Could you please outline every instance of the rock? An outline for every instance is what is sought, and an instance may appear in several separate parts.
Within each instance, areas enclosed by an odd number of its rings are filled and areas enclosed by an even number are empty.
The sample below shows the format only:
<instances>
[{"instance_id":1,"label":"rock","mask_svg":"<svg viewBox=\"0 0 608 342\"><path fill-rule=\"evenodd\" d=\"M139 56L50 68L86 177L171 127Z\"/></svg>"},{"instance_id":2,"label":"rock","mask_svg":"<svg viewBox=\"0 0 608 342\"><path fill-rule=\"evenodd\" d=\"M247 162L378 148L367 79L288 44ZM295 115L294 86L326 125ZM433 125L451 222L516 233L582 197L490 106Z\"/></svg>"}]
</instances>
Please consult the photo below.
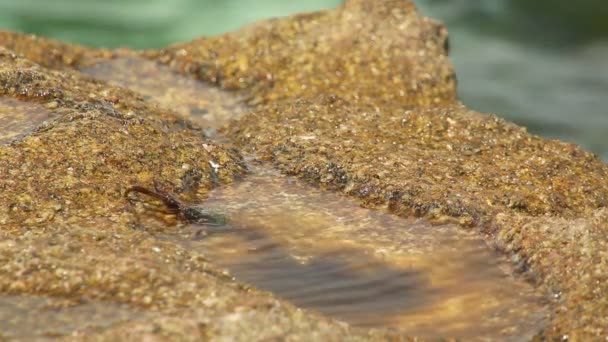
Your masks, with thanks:
<instances>
[{"instance_id":1,"label":"rock","mask_svg":"<svg viewBox=\"0 0 608 342\"><path fill-rule=\"evenodd\" d=\"M418 14L412 1L391 0L373 4L360 1L347 1L339 9L316 13L297 15L287 20L271 20L253 25L236 32L208 39L204 38L188 43L175 45L160 51L148 51L147 56L164 62L179 70L230 90L248 89L249 104L274 103L280 100L292 100L301 97L309 98L321 93L335 95L360 104L380 103L393 106L427 106L455 102L455 74L446 56L447 42L447 31L443 25Z\"/></svg>"},{"instance_id":2,"label":"rock","mask_svg":"<svg viewBox=\"0 0 608 342\"><path fill-rule=\"evenodd\" d=\"M385 330L360 331L297 309L284 302L231 281L202 256L137 229L137 211L128 209L122 194L132 184L149 185L155 180L190 189L180 195L186 199L201 199L212 186L232 181L244 172L238 150L206 140L200 127L177 113L146 101L143 95L78 73L102 61L141 57L166 64L172 70L238 93L251 108L224 131L244 151L253 151L281 170L320 186L361 198L370 207L387 206L398 215L427 217L438 222L457 221L463 226L476 227L489 243L513 258L520 270L546 294L555 313L537 338L591 340L608 335L608 256L608 226L605 207L608 202L608 167L597 157L573 145L528 134L524 129L491 115L474 112L457 102L455 77L446 55L447 32L443 26L418 14L411 1L386 0L372 4L363 0L349 0L339 9L260 22L233 33L145 52L94 50L12 33L1 33L0 95L43 106L56 117L33 132L21 134L0 148L0 194L2 231L0 291L7 293L102 299L154 310L151 318L85 334L102 338L126 338L135 332L179 339L189 336L258 339L289 335L301 339L387 338ZM195 168L201 177L194 187L186 170ZM216 181L211 162L221 164Z\"/></svg>"},{"instance_id":3,"label":"rock","mask_svg":"<svg viewBox=\"0 0 608 342\"><path fill-rule=\"evenodd\" d=\"M370 205L387 205L401 215L431 216L440 221L453 216L466 225L475 225L488 236L489 242L508 252L520 255L526 270L550 294L560 293L557 305L564 308L542 333L547 337L575 336L584 339L605 335L606 315L596 313L608 311L605 301L608 287L594 277L608 275L608 262L602 253L607 243L606 221L601 219L608 199L607 166L596 156L568 143L547 140L527 133L524 129L493 116L470 111L456 101L454 77L445 55L445 30L434 22L407 14L409 4L387 1L368 9L362 1L348 1L342 10L295 17L296 24L283 21L270 22L217 38L179 45L151 55L183 71L230 89L247 89L256 109L231 126L228 133L246 148L261 153L283 172L305 178L316 184L362 198ZM553 221L582 226L589 239L571 239L567 230L557 229L554 234L522 229L532 224L548 226ZM538 256L548 252L536 243L543 237L556 250L559 242L569 247L549 263ZM362 20L355 14L342 12L358 9L379 20ZM330 51L339 50L347 40L349 49L334 58L329 57ZM284 48L298 56L287 59L279 53ZM260 83L252 81L256 75L273 75ZM354 41L341 36L346 32L353 33Z\"/></svg>"},{"instance_id":4,"label":"rock","mask_svg":"<svg viewBox=\"0 0 608 342\"><path fill-rule=\"evenodd\" d=\"M35 112L49 113L49 119L8 138L0 147L0 221L2 225L0 232L0 292L5 296L0 304L0 317L12 317L16 307L27 307L32 301L51 302L47 305L64 307L58 300L65 297L70 301L61 313L77 332L73 338L124 339L131 337L171 338L175 340L228 337L246 340L278 337L288 333L306 339L312 335L325 339L358 338L347 327L310 313L304 313L285 302L235 282L202 255L153 236L152 223L142 230L140 221L124 196L126 189L133 185L152 186L153 181L171 184L185 199L200 200L215 184L230 182L245 172L239 153L233 149L206 139L200 127L185 121L177 113L145 101L140 94L95 80L71 68L62 56L39 65L32 60L42 61L46 57L35 53L54 49L60 43L3 32L1 44L20 49L32 48L27 59L6 48L0 48L0 120L23 120ZM14 328L0 323L1 337L30 338L44 336L62 336L65 332L51 323L39 323L33 330ZM108 306L114 303L129 304L129 309L116 309L116 316L126 318L108 322L93 311L87 311L88 305ZM65 55L75 52L65 45Z\"/></svg>"}]
</instances>

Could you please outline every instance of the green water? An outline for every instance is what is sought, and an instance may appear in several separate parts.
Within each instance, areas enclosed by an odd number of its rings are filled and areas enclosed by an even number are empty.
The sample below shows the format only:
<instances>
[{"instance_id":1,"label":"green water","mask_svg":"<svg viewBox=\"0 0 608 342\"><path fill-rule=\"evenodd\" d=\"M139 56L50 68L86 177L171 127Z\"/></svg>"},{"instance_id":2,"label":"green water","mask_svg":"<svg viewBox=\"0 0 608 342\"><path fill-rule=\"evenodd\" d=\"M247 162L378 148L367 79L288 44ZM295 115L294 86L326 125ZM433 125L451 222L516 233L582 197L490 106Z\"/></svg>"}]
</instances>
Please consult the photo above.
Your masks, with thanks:
<instances>
[{"instance_id":1,"label":"green water","mask_svg":"<svg viewBox=\"0 0 608 342\"><path fill-rule=\"evenodd\" d=\"M448 26L451 38L451 55L459 78L459 95L466 104L475 109L498 114L527 127L532 132L577 143L608 160L608 115L606 95L608 91L608 24L608 2L585 0L575 3L564 0L418 0L418 4L425 14L443 20ZM339 0L282 1L278 0L169 0L55 0L51 3L40 0L1 0L0 5L0 28L28 32L93 46L147 48L161 47L179 41L186 41L198 36L218 34L264 18L338 6Z\"/></svg>"},{"instance_id":2,"label":"green water","mask_svg":"<svg viewBox=\"0 0 608 342\"><path fill-rule=\"evenodd\" d=\"M102 47L160 48L172 43L191 40L202 35L215 35L234 30L246 24L270 17L282 16L294 13L335 7L342 1L336 0L280 1L276 0L83 0L55 0L48 2L41 0L1 0L0 5L0 27L23 32L30 32L87 45Z\"/></svg>"},{"instance_id":3,"label":"green water","mask_svg":"<svg viewBox=\"0 0 608 342\"><path fill-rule=\"evenodd\" d=\"M459 86L459 96L468 106L481 111L495 113L528 128L531 132L576 143L608 160L608 101L605 96L608 91L608 22L604 18L608 17L608 2L585 0L574 3L562 0L542 0L538 1L520 0L427 0L418 2L425 14L439 19L448 25L451 41L451 58L457 71Z\"/></svg>"}]
</instances>

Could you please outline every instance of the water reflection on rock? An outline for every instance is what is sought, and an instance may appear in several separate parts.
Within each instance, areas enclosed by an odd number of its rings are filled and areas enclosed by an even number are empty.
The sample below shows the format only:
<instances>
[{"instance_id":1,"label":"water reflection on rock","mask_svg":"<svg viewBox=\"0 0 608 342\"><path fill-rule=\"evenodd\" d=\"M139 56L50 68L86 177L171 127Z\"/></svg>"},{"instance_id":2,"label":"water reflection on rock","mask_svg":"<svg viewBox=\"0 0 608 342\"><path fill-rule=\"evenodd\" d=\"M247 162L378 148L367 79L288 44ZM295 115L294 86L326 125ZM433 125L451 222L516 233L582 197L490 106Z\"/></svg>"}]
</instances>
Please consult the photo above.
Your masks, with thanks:
<instances>
[{"instance_id":1,"label":"water reflection on rock","mask_svg":"<svg viewBox=\"0 0 608 342\"><path fill-rule=\"evenodd\" d=\"M5 144L18 139L31 133L40 126L47 120L51 119L56 116L48 109L42 105L30 102L24 102L11 98L0 96L0 128L0 145ZM46 107L53 106L52 103Z\"/></svg>"},{"instance_id":2,"label":"water reflection on rock","mask_svg":"<svg viewBox=\"0 0 608 342\"><path fill-rule=\"evenodd\" d=\"M143 94L145 99L155 101L166 108L176 111L185 118L190 119L205 127L215 130L219 129L231 119L235 119L246 113L247 109L242 104L243 98L234 93L230 94L219 89L190 78L178 74L165 65L138 57L121 57L103 61L81 69L81 71L95 77L119 86L125 87Z\"/></svg>"}]
</instances>

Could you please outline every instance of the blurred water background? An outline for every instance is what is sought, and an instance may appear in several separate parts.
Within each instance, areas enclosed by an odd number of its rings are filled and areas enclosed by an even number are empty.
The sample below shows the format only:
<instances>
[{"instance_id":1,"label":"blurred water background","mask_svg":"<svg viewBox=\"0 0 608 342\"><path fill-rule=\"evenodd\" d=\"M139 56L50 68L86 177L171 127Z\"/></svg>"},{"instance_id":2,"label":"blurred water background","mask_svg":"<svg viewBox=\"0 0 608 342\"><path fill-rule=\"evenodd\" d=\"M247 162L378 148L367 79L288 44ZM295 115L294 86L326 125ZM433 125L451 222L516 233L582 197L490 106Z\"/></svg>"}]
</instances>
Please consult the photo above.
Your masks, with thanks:
<instances>
[{"instance_id":1,"label":"blurred water background","mask_svg":"<svg viewBox=\"0 0 608 342\"><path fill-rule=\"evenodd\" d=\"M459 97L469 106L480 111L494 113L525 126L533 133L578 143L608 161L608 0L534 0L415 0L423 13L445 22L450 32L451 58L456 68L459 82ZM213 35L232 30L260 19L337 6L342 1L336 0L118 0L0 0L0 28L31 33L92 46L110 47L155 48L205 35Z\"/></svg>"}]
</instances>

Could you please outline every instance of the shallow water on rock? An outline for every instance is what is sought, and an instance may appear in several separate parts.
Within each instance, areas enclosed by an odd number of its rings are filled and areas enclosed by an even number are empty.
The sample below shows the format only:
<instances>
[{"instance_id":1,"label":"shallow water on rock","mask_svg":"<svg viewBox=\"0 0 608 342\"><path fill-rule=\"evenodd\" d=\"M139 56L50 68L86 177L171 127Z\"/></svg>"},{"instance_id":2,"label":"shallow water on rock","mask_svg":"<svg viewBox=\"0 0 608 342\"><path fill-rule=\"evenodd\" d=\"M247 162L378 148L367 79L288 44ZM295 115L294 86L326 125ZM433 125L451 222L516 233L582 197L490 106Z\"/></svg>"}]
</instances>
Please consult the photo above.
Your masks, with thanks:
<instances>
[{"instance_id":1,"label":"shallow water on rock","mask_svg":"<svg viewBox=\"0 0 608 342\"><path fill-rule=\"evenodd\" d=\"M251 175L241 182L215 190L204 205L225 212L230 222L224 227L191 226L182 232L179 243L203 253L213 262L227 268L236 279L275 293L299 306L312 309L357 326L370 327L389 326L402 329L413 335L433 337L449 336L470 339L484 339L517 340L529 338L541 328L546 311L531 286L513 276L508 263L496 253L491 252L479 237L454 225L433 226L424 221L400 218L382 210L363 209L356 201L342 195L312 188L291 177L287 177L263 166L255 166Z\"/></svg>"},{"instance_id":2,"label":"shallow water on rock","mask_svg":"<svg viewBox=\"0 0 608 342\"><path fill-rule=\"evenodd\" d=\"M163 64L138 57L121 57L95 64L91 66L82 68L81 71L101 80L139 92L148 100L153 100L165 108L175 111L184 117L192 120L206 128L217 130L232 119L236 119L248 112L246 107L242 105L243 99L234 93L230 93L188 77L179 74Z\"/></svg>"},{"instance_id":3,"label":"shallow water on rock","mask_svg":"<svg viewBox=\"0 0 608 342\"><path fill-rule=\"evenodd\" d=\"M27 340L58 337L70 334L76 331L102 329L131 319L144 317L144 313L126 305L97 301L76 302L65 299L35 296L11 296L5 295L0 297L0 340L9 339Z\"/></svg>"},{"instance_id":4,"label":"shallow water on rock","mask_svg":"<svg viewBox=\"0 0 608 342\"><path fill-rule=\"evenodd\" d=\"M34 131L46 121L56 116L53 112L50 111L40 104L29 102L23 102L12 98L0 96L0 145L9 143L25 136Z\"/></svg>"}]
</instances>

